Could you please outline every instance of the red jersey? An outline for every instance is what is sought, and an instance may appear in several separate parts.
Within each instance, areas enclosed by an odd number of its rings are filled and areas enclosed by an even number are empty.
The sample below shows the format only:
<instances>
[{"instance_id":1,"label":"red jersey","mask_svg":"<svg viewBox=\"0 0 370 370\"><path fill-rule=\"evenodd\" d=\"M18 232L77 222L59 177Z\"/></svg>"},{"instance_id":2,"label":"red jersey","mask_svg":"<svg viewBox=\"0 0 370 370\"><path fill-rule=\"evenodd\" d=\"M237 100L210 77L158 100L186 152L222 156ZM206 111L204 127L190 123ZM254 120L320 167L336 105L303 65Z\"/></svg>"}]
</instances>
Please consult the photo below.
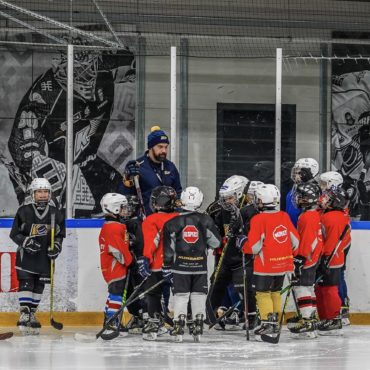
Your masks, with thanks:
<instances>
[{"instance_id":1,"label":"red jersey","mask_svg":"<svg viewBox=\"0 0 370 370\"><path fill-rule=\"evenodd\" d=\"M105 221L99 235L99 236L101 271L105 280L108 284L125 278L127 272L127 268L132 262L132 256L129 250L129 243L128 234L126 229L126 225L116 221Z\"/></svg>"},{"instance_id":2,"label":"red jersey","mask_svg":"<svg viewBox=\"0 0 370 370\"><path fill-rule=\"evenodd\" d=\"M256 255L254 259L254 274L259 275L267 275L272 276L277 275L283 275L294 270L293 257L296 254L299 242L299 236L297 231L293 225L287 213L282 211L275 212L263 212L254 216L250 222L250 230L248 234L248 240L244 245L243 249L244 253Z\"/></svg>"},{"instance_id":3,"label":"red jersey","mask_svg":"<svg viewBox=\"0 0 370 370\"><path fill-rule=\"evenodd\" d=\"M316 265L320 258L322 252L323 244L322 235L321 214L321 210L308 210L301 214L298 220L297 227L300 239L297 255L305 256L306 260L303 267L305 269L306 269Z\"/></svg>"},{"instance_id":4,"label":"red jersey","mask_svg":"<svg viewBox=\"0 0 370 370\"><path fill-rule=\"evenodd\" d=\"M180 214L176 212L170 213L161 212L157 212L150 215L143 221L142 226L142 230L144 239L144 243L143 256L147 257L150 262L150 269L153 271L161 271L163 264L163 228L165 223L169 220Z\"/></svg>"},{"instance_id":5,"label":"red jersey","mask_svg":"<svg viewBox=\"0 0 370 370\"><path fill-rule=\"evenodd\" d=\"M323 227L324 240L323 249L322 253L324 257L329 257L337 245L340 236L344 229L346 225L350 223L349 215L344 211L334 210L336 211L330 211L322 214L321 220ZM334 268L339 268L343 266L345 259L344 252L350 245L351 241L351 237L350 232L347 232L338 248L329 265L329 267Z\"/></svg>"}]
</instances>

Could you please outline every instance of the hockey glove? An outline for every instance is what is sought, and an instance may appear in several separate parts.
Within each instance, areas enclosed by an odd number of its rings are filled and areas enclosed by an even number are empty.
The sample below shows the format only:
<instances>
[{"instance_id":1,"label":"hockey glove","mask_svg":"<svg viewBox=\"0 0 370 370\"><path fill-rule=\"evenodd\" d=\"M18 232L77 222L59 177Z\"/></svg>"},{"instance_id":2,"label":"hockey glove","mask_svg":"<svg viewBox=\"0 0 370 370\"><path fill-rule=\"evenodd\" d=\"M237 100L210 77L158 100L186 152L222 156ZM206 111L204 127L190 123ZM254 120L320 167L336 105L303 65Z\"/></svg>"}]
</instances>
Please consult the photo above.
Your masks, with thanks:
<instances>
[{"instance_id":1,"label":"hockey glove","mask_svg":"<svg viewBox=\"0 0 370 370\"><path fill-rule=\"evenodd\" d=\"M330 270L330 269L328 266L328 262L329 256L322 256L320 262L320 263L317 270L317 274L320 276L320 275L325 276L329 274Z\"/></svg>"},{"instance_id":2,"label":"hockey glove","mask_svg":"<svg viewBox=\"0 0 370 370\"><path fill-rule=\"evenodd\" d=\"M28 239L24 245L23 248L27 253L32 254L37 254L41 249L41 244L34 239L32 238L28 238Z\"/></svg>"},{"instance_id":3,"label":"hockey glove","mask_svg":"<svg viewBox=\"0 0 370 370\"><path fill-rule=\"evenodd\" d=\"M49 247L47 252L48 256L51 260L55 260L59 255L61 251L61 244L59 242L55 241L53 250Z\"/></svg>"},{"instance_id":4,"label":"hockey glove","mask_svg":"<svg viewBox=\"0 0 370 370\"><path fill-rule=\"evenodd\" d=\"M247 240L247 236L245 235L238 235L236 236L236 240L235 244L237 249L242 252L243 247L245 243Z\"/></svg>"},{"instance_id":5,"label":"hockey glove","mask_svg":"<svg viewBox=\"0 0 370 370\"><path fill-rule=\"evenodd\" d=\"M306 259L304 256L298 255L294 257L294 277L291 282L298 283L302 272L302 269L306 260Z\"/></svg>"},{"instance_id":6,"label":"hockey glove","mask_svg":"<svg viewBox=\"0 0 370 370\"><path fill-rule=\"evenodd\" d=\"M229 233L230 235L234 235L241 232L242 230L242 220L241 218L239 209L235 207L231 213L231 216L229 224Z\"/></svg>"},{"instance_id":7,"label":"hockey glove","mask_svg":"<svg viewBox=\"0 0 370 370\"><path fill-rule=\"evenodd\" d=\"M150 276L151 274L151 272L149 266L149 260L148 258L143 256L143 257L138 258L137 262L140 276L143 278L146 278Z\"/></svg>"},{"instance_id":8,"label":"hockey glove","mask_svg":"<svg viewBox=\"0 0 370 370\"><path fill-rule=\"evenodd\" d=\"M127 179L131 179L136 176L140 174L138 161L134 160L131 160L127 162L124 174Z\"/></svg>"},{"instance_id":9,"label":"hockey glove","mask_svg":"<svg viewBox=\"0 0 370 370\"><path fill-rule=\"evenodd\" d=\"M163 266L162 271L162 275L163 279L165 279L167 283L172 285L173 283L173 274L170 268L168 267Z\"/></svg>"}]
</instances>

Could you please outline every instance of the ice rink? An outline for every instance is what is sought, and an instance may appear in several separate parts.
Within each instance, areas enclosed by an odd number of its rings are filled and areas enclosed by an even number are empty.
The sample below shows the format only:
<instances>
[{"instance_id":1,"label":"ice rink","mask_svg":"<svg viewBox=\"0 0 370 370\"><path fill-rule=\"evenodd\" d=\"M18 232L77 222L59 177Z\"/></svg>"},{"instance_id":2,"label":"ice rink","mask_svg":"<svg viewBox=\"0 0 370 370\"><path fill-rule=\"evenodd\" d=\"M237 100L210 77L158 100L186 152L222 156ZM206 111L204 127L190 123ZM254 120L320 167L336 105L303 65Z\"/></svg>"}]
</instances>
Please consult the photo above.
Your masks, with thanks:
<instances>
[{"instance_id":1,"label":"ice rink","mask_svg":"<svg viewBox=\"0 0 370 370\"><path fill-rule=\"evenodd\" d=\"M344 337L322 337L312 340L299 340L291 338L285 328L278 345L252 341L247 342L243 331L218 332L214 330L205 332L201 343L194 343L190 336L184 335L184 343L173 343L171 337L166 334L154 342L143 341L140 335L131 335L106 342L100 339L92 343L82 343L74 340L75 332L94 334L100 329L96 327L86 328L66 327L63 331L59 332L51 328L43 328L40 336L22 337L16 332L11 339L0 341L0 369L24 370L29 369L39 370L52 369L105 369L109 370L122 369L282 369L370 369L370 326L352 326L344 328ZM1 334L10 329L1 328Z\"/></svg>"}]
</instances>

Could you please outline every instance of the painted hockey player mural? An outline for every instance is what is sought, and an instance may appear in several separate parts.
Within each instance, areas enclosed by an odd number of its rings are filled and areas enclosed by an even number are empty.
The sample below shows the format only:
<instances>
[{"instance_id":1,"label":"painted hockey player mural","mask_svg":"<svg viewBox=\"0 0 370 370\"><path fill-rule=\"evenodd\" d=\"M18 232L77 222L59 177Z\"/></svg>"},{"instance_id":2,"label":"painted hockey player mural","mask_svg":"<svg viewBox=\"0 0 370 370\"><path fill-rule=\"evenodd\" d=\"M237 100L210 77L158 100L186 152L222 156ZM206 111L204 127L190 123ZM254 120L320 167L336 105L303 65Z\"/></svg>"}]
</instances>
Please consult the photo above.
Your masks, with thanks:
<instances>
[{"instance_id":1,"label":"painted hockey player mural","mask_svg":"<svg viewBox=\"0 0 370 370\"><path fill-rule=\"evenodd\" d=\"M100 212L99 203L103 194L116 189L118 183L122 178L119 172L125 161L131 152L134 132L135 90L135 80L134 57L132 53L126 50L114 52L101 52L94 50L76 50L74 55L73 148L74 152L73 165L73 200L75 217L88 217ZM52 58L52 66L35 79L19 103L8 143L8 148L12 161L2 161L7 167L19 204L26 200L28 187L33 177L46 177L52 185L53 191L61 207L65 207L66 191L65 181L66 167L66 140L67 124L66 119L67 55L63 52Z\"/></svg>"}]
</instances>

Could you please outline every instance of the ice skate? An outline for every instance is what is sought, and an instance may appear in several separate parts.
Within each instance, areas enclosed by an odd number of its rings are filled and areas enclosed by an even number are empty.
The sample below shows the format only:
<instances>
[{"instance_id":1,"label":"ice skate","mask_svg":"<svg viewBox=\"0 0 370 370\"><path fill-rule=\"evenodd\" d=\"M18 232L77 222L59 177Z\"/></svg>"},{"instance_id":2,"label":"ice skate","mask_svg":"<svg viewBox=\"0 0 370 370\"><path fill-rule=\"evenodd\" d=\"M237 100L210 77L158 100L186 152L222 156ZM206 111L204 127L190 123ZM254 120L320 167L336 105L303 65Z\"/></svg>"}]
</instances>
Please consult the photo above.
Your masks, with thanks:
<instances>
[{"instance_id":1,"label":"ice skate","mask_svg":"<svg viewBox=\"0 0 370 370\"><path fill-rule=\"evenodd\" d=\"M289 329L295 327L297 323L298 323L302 320L302 316L301 315L297 315L292 317L286 320L287 324L287 328Z\"/></svg>"},{"instance_id":2,"label":"ice skate","mask_svg":"<svg viewBox=\"0 0 370 370\"><path fill-rule=\"evenodd\" d=\"M350 324L349 311L349 307L347 306L342 306L341 309L341 316L342 326L349 326Z\"/></svg>"},{"instance_id":3,"label":"ice skate","mask_svg":"<svg viewBox=\"0 0 370 370\"><path fill-rule=\"evenodd\" d=\"M203 314L197 314L195 320L192 332L191 334L192 334L194 341L195 342L200 342L201 335L203 335L203 327L204 323L203 318Z\"/></svg>"},{"instance_id":4,"label":"ice skate","mask_svg":"<svg viewBox=\"0 0 370 370\"><path fill-rule=\"evenodd\" d=\"M242 330L242 326L240 324L239 312L241 312L237 309L235 309L231 314L230 316L226 318L225 323L225 329L231 331Z\"/></svg>"},{"instance_id":5,"label":"ice skate","mask_svg":"<svg viewBox=\"0 0 370 370\"><path fill-rule=\"evenodd\" d=\"M254 334L253 330L257 328L260 324L259 316L255 313L251 314L248 314L248 330L253 332L252 333ZM244 323L242 329L245 330L246 330L246 323Z\"/></svg>"},{"instance_id":6,"label":"ice skate","mask_svg":"<svg viewBox=\"0 0 370 370\"><path fill-rule=\"evenodd\" d=\"M35 314L36 313L31 310L30 315L30 335L39 335L41 327L41 325L39 321L37 319Z\"/></svg>"},{"instance_id":7,"label":"ice skate","mask_svg":"<svg viewBox=\"0 0 370 370\"><path fill-rule=\"evenodd\" d=\"M261 341L261 334L265 335L274 336L278 334L279 332L279 325L277 321L278 315L277 313L269 313L268 316L268 320L266 321L262 320L260 326L256 328L255 332L254 330L255 337L257 341Z\"/></svg>"},{"instance_id":8,"label":"ice skate","mask_svg":"<svg viewBox=\"0 0 370 370\"><path fill-rule=\"evenodd\" d=\"M115 338L119 336L120 334L120 327L121 325L119 321L119 318L115 318L117 319L112 320L107 326L105 331L101 334L101 338L104 340L110 340ZM105 317L103 325L105 326L109 318L110 317L106 316Z\"/></svg>"},{"instance_id":9,"label":"ice skate","mask_svg":"<svg viewBox=\"0 0 370 370\"><path fill-rule=\"evenodd\" d=\"M292 325L289 329L292 334L293 337L299 339L312 339L317 338L316 328L317 320L314 318L303 318L293 326Z\"/></svg>"},{"instance_id":10,"label":"ice skate","mask_svg":"<svg viewBox=\"0 0 370 370\"><path fill-rule=\"evenodd\" d=\"M155 341L157 338L158 333L160 326L160 322L159 318L149 318L149 319L146 325L143 327L142 332L142 336L144 340L153 341Z\"/></svg>"},{"instance_id":11,"label":"ice skate","mask_svg":"<svg viewBox=\"0 0 370 370\"><path fill-rule=\"evenodd\" d=\"M133 315L127 325L128 332L131 334L141 334L142 332L142 330L145 325L145 321L144 314L141 318L141 316L135 316Z\"/></svg>"},{"instance_id":12,"label":"ice skate","mask_svg":"<svg viewBox=\"0 0 370 370\"><path fill-rule=\"evenodd\" d=\"M20 316L17 325L21 333L26 336L32 334L31 322L30 321L31 315L29 307L25 306L20 308Z\"/></svg>"},{"instance_id":13,"label":"ice skate","mask_svg":"<svg viewBox=\"0 0 370 370\"><path fill-rule=\"evenodd\" d=\"M186 315L182 314L180 315L179 315L178 319L174 319L174 326L172 330L170 330L170 335L174 337L174 341L177 342L182 342L183 340L184 331L185 325L185 316Z\"/></svg>"},{"instance_id":14,"label":"ice skate","mask_svg":"<svg viewBox=\"0 0 370 370\"><path fill-rule=\"evenodd\" d=\"M342 322L340 317L336 317L336 318L330 320L326 320L320 321L317 325L318 333L323 336L339 336L343 335Z\"/></svg>"},{"instance_id":15,"label":"ice skate","mask_svg":"<svg viewBox=\"0 0 370 370\"><path fill-rule=\"evenodd\" d=\"M224 316L218 323L214 325L214 329L217 330L225 330L226 328L226 319ZM222 306L217 309L217 317L220 317L224 315L227 310L227 308L223 306Z\"/></svg>"}]
</instances>

